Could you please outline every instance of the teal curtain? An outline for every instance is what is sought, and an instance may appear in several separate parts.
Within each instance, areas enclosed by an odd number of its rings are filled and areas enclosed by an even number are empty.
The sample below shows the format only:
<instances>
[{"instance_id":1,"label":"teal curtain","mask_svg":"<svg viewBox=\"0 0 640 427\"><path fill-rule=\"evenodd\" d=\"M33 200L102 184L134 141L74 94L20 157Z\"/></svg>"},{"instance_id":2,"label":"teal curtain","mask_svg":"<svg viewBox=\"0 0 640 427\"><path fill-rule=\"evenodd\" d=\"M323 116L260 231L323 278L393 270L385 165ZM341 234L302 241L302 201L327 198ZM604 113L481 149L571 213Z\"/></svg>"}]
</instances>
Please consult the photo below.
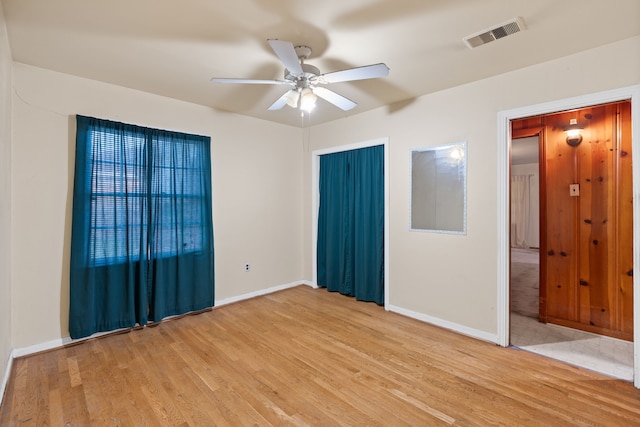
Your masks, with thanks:
<instances>
[{"instance_id":1,"label":"teal curtain","mask_svg":"<svg viewBox=\"0 0 640 427\"><path fill-rule=\"evenodd\" d=\"M317 248L318 285L345 295L353 296L358 300L375 302L380 305L384 304L384 145L365 148L320 156L319 191L320 195Z\"/></svg>"},{"instance_id":2,"label":"teal curtain","mask_svg":"<svg viewBox=\"0 0 640 427\"><path fill-rule=\"evenodd\" d=\"M98 332L141 325L169 316L212 307L214 299L214 261L212 211L210 143L209 137L153 129L77 115L76 155L74 183L71 250L69 331L72 338L80 338Z\"/></svg>"}]
</instances>

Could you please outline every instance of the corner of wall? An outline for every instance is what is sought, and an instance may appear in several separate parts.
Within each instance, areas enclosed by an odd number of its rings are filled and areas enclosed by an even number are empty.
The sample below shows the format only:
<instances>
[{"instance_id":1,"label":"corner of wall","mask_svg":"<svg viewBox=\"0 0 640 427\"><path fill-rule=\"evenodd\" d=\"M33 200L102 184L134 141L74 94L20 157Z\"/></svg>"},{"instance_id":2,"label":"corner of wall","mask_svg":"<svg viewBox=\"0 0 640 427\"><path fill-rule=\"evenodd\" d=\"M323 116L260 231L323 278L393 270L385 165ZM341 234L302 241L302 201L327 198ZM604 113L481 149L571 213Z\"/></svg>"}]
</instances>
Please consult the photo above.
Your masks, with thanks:
<instances>
[{"instance_id":1,"label":"corner of wall","mask_svg":"<svg viewBox=\"0 0 640 427\"><path fill-rule=\"evenodd\" d=\"M12 307L11 255L12 229L11 225L12 195L12 169L11 165L12 151L12 69L13 63L11 55L2 3L0 2L0 364L0 369L6 366L0 384L0 402L2 402L10 375L13 360Z\"/></svg>"}]
</instances>

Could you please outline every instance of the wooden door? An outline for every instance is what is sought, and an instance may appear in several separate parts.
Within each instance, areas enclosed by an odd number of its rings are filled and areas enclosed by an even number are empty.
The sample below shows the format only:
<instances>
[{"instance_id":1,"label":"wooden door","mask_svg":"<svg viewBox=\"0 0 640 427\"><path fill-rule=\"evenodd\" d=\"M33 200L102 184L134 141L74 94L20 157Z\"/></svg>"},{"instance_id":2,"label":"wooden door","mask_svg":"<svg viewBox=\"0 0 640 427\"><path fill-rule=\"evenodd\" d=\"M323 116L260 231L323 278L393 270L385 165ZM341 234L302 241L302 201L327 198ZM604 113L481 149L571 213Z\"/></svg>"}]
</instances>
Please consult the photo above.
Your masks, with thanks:
<instances>
[{"instance_id":1,"label":"wooden door","mask_svg":"<svg viewBox=\"0 0 640 427\"><path fill-rule=\"evenodd\" d=\"M633 305L632 288L633 261L632 238L631 117L630 102L621 102L544 116L545 142L544 153L545 175L542 179L545 190L545 209L541 220L545 222L545 251L540 258L545 272L545 304L540 317L550 322L625 339L632 340ZM575 119L584 126L582 143L575 147L567 144L565 130L571 119ZM571 194L569 185L579 185L579 191Z\"/></svg>"}]
</instances>

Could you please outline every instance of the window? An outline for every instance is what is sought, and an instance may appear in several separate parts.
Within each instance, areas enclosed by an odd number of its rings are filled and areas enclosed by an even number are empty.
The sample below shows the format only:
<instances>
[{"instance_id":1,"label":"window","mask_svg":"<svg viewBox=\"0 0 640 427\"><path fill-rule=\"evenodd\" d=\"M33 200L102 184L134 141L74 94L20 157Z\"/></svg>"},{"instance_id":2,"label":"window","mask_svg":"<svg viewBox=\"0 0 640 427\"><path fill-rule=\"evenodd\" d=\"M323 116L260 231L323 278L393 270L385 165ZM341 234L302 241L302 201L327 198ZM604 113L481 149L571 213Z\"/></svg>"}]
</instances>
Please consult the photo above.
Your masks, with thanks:
<instances>
[{"instance_id":1,"label":"window","mask_svg":"<svg viewBox=\"0 0 640 427\"><path fill-rule=\"evenodd\" d=\"M120 328L212 306L214 285L210 137L154 129L77 115L76 157L72 219L70 331L73 339L97 332Z\"/></svg>"},{"instance_id":2,"label":"window","mask_svg":"<svg viewBox=\"0 0 640 427\"><path fill-rule=\"evenodd\" d=\"M205 243L200 232L206 219L200 208L206 202L203 188L197 184L202 173L198 159L199 150L198 143L158 137L154 139L133 134L120 136L121 140L117 141L118 135L102 128L89 131L91 155L94 159L91 171L91 211L97 213L92 219L89 247L89 255L94 266L124 262L127 258L139 260L141 250L154 252L157 257L173 256L178 252L195 252L201 250ZM152 223L146 213L148 205L156 214ZM136 245L142 239L154 248ZM146 168L150 158L153 167ZM148 234L154 238L147 239Z\"/></svg>"}]
</instances>

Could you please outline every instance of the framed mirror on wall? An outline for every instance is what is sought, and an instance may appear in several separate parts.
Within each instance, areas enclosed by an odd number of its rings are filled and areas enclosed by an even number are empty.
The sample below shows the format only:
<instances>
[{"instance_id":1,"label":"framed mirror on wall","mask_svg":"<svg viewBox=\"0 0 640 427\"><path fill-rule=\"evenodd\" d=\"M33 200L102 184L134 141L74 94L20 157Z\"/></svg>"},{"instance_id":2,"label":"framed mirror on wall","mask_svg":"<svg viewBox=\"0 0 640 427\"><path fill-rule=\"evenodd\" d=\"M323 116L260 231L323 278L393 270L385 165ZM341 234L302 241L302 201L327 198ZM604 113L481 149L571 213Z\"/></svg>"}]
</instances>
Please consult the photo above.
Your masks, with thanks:
<instances>
[{"instance_id":1,"label":"framed mirror on wall","mask_svg":"<svg viewBox=\"0 0 640 427\"><path fill-rule=\"evenodd\" d=\"M410 231L462 234L466 234L466 180L467 146L466 141L452 144L414 149L411 152L411 183L410 206Z\"/></svg>"}]
</instances>

